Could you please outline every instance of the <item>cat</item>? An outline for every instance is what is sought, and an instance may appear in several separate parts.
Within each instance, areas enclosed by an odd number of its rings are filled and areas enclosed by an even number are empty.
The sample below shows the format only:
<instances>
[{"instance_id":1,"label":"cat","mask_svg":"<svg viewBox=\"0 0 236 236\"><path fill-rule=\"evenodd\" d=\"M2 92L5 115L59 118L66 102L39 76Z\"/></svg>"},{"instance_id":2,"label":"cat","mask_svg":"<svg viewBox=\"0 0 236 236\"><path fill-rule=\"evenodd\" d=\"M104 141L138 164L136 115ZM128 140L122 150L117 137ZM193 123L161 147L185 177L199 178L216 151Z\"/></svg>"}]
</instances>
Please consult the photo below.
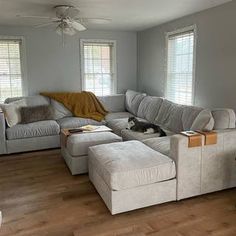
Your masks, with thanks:
<instances>
[{"instance_id":1,"label":"cat","mask_svg":"<svg viewBox=\"0 0 236 236\"><path fill-rule=\"evenodd\" d=\"M159 126L149 123L141 121L134 117L130 117L129 119L128 117L128 125L127 129L139 132L143 132L145 134L149 134L158 133L160 134L159 137L166 136L166 134Z\"/></svg>"}]
</instances>

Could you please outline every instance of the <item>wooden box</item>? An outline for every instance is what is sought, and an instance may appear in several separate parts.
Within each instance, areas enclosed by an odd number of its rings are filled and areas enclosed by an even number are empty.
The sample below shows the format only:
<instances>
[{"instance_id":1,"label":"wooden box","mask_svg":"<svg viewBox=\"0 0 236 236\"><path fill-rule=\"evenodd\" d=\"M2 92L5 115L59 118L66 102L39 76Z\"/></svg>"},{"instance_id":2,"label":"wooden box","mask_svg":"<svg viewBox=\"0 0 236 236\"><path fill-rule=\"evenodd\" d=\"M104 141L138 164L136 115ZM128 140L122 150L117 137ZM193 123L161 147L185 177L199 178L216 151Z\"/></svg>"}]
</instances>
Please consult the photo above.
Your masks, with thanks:
<instances>
[{"instance_id":1,"label":"wooden box","mask_svg":"<svg viewBox=\"0 0 236 236\"><path fill-rule=\"evenodd\" d=\"M69 131L69 129L62 129L61 132L60 137L61 147L66 147L68 135L69 137L71 134Z\"/></svg>"},{"instance_id":2,"label":"wooden box","mask_svg":"<svg viewBox=\"0 0 236 236\"><path fill-rule=\"evenodd\" d=\"M189 148L202 146L202 135L200 133L193 131L183 131L185 132L181 132L181 134L187 137L188 137L188 146Z\"/></svg>"},{"instance_id":3,"label":"wooden box","mask_svg":"<svg viewBox=\"0 0 236 236\"><path fill-rule=\"evenodd\" d=\"M204 135L204 145L212 145L217 143L217 133L214 131L196 131L199 133L203 135Z\"/></svg>"}]
</instances>

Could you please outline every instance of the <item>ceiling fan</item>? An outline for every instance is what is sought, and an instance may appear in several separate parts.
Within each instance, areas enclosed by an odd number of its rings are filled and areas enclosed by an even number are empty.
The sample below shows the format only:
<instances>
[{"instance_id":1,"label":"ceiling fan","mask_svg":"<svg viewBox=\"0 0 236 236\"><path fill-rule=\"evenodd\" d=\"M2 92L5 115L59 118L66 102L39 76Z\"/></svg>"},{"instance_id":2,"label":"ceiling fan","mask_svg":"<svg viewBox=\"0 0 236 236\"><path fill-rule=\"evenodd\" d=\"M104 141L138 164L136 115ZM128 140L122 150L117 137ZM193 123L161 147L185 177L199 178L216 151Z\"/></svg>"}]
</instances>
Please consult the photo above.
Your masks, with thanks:
<instances>
[{"instance_id":1,"label":"ceiling fan","mask_svg":"<svg viewBox=\"0 0 236 236\"><path fill-rule=\"evenodd\" d=\"M78 8L75 7L70 5L58 5L54 7L56 17L38 16L27 16L17 15L18 17L25 18L47 19L49 20L49 22L43 23L35 26L36 28L49 26L50 25L55 25L56 32L64 37L64 34L72 36L76 34L77 32L86 30L86 23L104 24L108 23L112 20L111 19L101 18L87 18L79 17L79 12Z\"/></svg>"}]
</instances>

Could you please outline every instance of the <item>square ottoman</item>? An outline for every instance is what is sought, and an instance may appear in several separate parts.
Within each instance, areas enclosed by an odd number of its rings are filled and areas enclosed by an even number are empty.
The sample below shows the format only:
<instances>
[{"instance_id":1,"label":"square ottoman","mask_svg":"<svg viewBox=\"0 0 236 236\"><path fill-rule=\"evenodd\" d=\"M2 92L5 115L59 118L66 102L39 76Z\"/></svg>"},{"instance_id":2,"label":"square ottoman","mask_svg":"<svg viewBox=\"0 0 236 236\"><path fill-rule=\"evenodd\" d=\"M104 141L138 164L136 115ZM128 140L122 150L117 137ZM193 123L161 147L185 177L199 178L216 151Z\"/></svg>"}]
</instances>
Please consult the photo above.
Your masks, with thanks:
<instances>
[{"instance_id":1,"label":"square ottoman","mask_svg":"<svg viewBox=\"0 0 236 236\"><path fill-rule=\"evenodd\" d=\"M88 148L92 146L102 144L109 143L118 142L122 141L122 138L111 132L93 132L89 133L84 133L74 134L68 137L66 141L66 145L61 147L61 152L64 159L67 165L70 170L72 175L87 173L88 171Z\"/></svg>"},{"instance_id":2,"label":"square ottoman","mask_svg":"<svg viewBox=\"0 0 236 236\"><path fill-rule=\"evenodd\" d=\"M174 161L168 157L156 151L139 141L128 141L126 142L116 143L94 146L89 148L89 177L91 181L104 201L111 213L111 214L115 214L140 208L165 202L176 200L176 170Z\"/></svg>"}]
</instances>

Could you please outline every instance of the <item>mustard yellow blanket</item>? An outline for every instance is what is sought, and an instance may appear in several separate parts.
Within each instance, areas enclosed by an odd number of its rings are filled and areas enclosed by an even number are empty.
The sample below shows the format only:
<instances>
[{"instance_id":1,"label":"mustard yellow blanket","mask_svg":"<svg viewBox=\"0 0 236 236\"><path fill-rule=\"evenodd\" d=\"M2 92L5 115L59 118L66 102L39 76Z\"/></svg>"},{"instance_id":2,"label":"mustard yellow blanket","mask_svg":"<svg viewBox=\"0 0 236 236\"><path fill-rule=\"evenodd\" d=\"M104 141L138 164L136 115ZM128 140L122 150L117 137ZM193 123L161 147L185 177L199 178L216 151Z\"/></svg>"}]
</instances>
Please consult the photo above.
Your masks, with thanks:
<instances>
[{"instance_id":1,"label":"mustard yellow blanket","mask_svg":"<svg viewBox=\"0 0 236 236\"><path fill-rule=\"evenodd\" d=\"M46 96L55 100L61 103L68 109L77 117L94 119L94 120L98 121L102 121L107 113L108 113L95 95L91 92L86 92L84 91L79 93L75 92L74 93L68 92L60 92L56 93L48 92L44 92L40 93L41 95Z\"/></svg>"}]
</instances>

